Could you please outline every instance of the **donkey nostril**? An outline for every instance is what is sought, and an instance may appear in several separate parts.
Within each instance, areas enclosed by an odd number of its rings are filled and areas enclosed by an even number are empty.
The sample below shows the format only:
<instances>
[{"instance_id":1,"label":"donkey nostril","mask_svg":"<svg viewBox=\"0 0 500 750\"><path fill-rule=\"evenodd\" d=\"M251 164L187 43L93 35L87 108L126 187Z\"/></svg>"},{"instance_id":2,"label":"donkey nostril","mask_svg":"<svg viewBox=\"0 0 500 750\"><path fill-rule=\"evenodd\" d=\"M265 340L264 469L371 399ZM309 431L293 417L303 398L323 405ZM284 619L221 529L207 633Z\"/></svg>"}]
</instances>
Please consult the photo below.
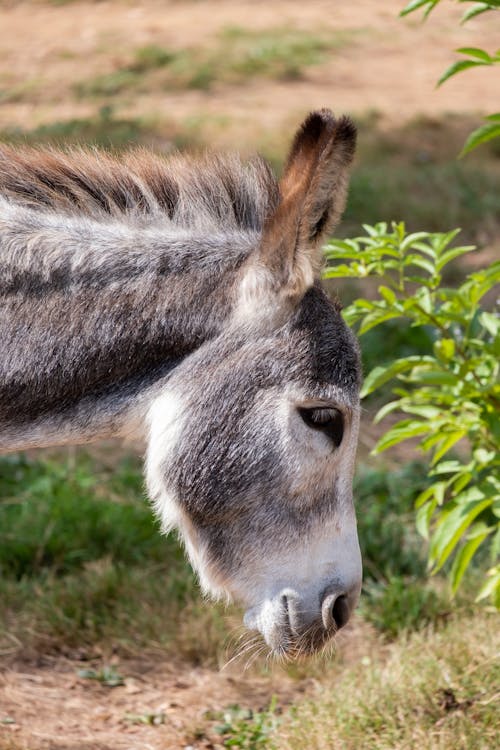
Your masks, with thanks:
<instances>
[{"instance_id":1,"label":"donkey nostril","mask_svg":"<svg viewBox=\"0 0 500 750\"><path fill-rule=\"evenodd\" d=\"M287 618L289 614L288 598L286 594L281 595L281 602L282 608L286 616Z\"/></svg>"},{"instance_id":2,"label":"donkey nostril","mask_svg":"<svg viewBox=\"0 0 500 750\"><path fill-rule=\"evenodd\" d=\"M349 621L350 611L347 596L343 595L336 596L335 594L330 594L322 601L322 619L325 630L334 627L338 630L344 626Z\"/></svg>"},{"instance_id":3,"label":"donkey nostril","mask_svg":"<svg viewBox=\"0 0 500 750\"><path fill-rule=\"evenodd\" d=\"M333 618L335 622L338 629L344 627L347 623L349 619L350 615L350 609L348 603L347 597L345 595L341 595L335 600L332 611Z\"/></svg>"}]
</instances>

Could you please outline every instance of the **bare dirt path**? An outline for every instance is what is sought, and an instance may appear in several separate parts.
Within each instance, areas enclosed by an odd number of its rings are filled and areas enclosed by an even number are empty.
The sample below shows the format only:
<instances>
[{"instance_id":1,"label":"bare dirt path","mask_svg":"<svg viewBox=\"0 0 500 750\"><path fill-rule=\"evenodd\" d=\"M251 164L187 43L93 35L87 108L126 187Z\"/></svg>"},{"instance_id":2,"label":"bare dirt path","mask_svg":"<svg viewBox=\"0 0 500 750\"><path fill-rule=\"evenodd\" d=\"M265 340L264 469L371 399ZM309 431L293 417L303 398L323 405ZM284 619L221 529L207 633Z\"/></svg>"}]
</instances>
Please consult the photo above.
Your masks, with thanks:
<instances>
[{"instance_id":1,"label":"bare dirt path","mask_svg":"<svg viewBox=\"0 0 500 750\"><path fill-rule=\"evenodd\" d=\"M320 684L331 683L334 692L343 665L361 661L372 649L380 647L371 628L357 618L337 638L336 657L306 672L299 667L293 676L277 665L265 673L260 669L244 670L245 659L223 670L196 667L167 661L160 656L118 660L113 656L108 662L124 679L124 685L112 688L80 675L81 670L98 669L97 663L63 657L41 656L36 660L18 660L0 665L0 750L174 750L188 748L209 750L223 747L223 739L218 732L224 710L231 706L258 711L266 709L275 695L281 711L298 698L313 694Z\"/></svg>"},{"instance_id":2,"label":"bare dirt path","mask_svg":"<svg viewBox=\"0 0 500 750\"><path fill-rule=\"evenodd\" d=\"M256 709L267 706L274 692L279 692L281 703L286 705L299 690L286 679L230 676L207 669L179 667L147 661L122 663L117 667L125 676L125 685L113 688L78 676L80 670L88 668L88 664L58 659L46 661L46 666L20 665L0 674L0 720L11 719L13 723L0 726L0 749L9 740L18 746L41 749L92 750L137 750L145 748L181 748L191 745L198 748L212 747L214 742L207 736L213 734L206 716L215 716L231 703ZM305 690L307 685L305 680L300 690Z\"/></svg>"},{"instance_id":3,"label":"bare dirt path","mask_svg":"<svg viewBox=\"0 0 500 750\"><path fill-rule=\"evenodd\" d=\"M496 111L498 107L498 70L467 71L436 91L435 84L443 70L457 57L453 49L463 46L480 46L494 52L499 46L500 20L484 15L461 27L459 23L461 10L451 3L442 3L425 24L416 15L404 20L397 17L404 0L357 0L353 4L322 0L306 3L299 0L234 0L114 2L73 2L61 5L32 2L0 3L0 127L18 125L27 126L95 113L95 102L75 97L72 87L76 81L116 70L126 63L134 49L153 44L173 49L212 44L217 33L230 26L258 29L290 27L312 33L329 30L345 40L324 64L307 68L303 78L296 81L278 81L262 78L239 85L217 85L208 92L194 90L137 92L120 103L120 114L135 115L153 114L159 118L182 121L190 117L226 117L239 125L240 133L251 133L256 127L273 129L297 118L297 113L323 105L356 113L376 110L392 122L402 122L416 115L473 111ZM18 91L2 100L1 91Z\"/></svg>"}]
</instances>

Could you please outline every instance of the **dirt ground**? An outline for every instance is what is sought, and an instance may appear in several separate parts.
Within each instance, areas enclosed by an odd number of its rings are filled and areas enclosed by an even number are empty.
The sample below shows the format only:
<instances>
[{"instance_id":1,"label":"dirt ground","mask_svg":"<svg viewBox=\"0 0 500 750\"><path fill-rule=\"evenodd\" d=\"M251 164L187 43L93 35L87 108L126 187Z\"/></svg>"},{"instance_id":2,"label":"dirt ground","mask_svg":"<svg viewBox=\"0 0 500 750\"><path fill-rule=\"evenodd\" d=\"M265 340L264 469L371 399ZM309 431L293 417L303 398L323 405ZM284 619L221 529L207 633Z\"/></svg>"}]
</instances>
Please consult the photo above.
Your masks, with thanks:
<instances>
[{"instance_id":1,"label":"dirt ground","mask_svg":"<svg viewBox=\"0 0 500 750\"><path fill-rule=\"evenodd\" d=\"M289 27L311 32L330 30L349 39L326 63L308 68L303 78L293 82L259 78L241 85L217 85L210 92L190 90L133 94L119 106L121 116L139 116L152 113L159 118L182 121L189 117L228 118L242 136L258 126L271 129L294 122L305 110L328 105L337 111L360 113L377 111L393 125L416 115L498 110L497 70L466 71L436 91L435 83L446 67L458 56L452 50L466 46L480 46L492 52L497 49L500 25L486 14L461 27L459 21L462 10L453 3L442 3L425 24L417 14L406 19L397 18L404 0L357 0L353 4L321 0L305 3L300 0L231 0L114 2L44 3L40 2L0 2L0 90L3 85L25 88L24 95L0 103L0 128L14 125L27 127L72 117L85 117L95 112L95 103L68 95L74 82L116 69L128 61L132 50L150 43L174 49L210 43L219 30L232 26L256 29Z\"/></svg>"},{"instance_id":2,"label":"dirt ground","mask_svg":"<svg viewBox=\"0 0 500 750\"><path fill-rule=\"evenodd\" d=\"M22 747L50 749L126 750L180 748L190 747L211 748L218 741L207 715L215 715L231 704L254 708L267 707L273 693L279 693L281 705L286 705L295 696L311 687L309 679L298 686L285 678L230 675L206 669L160 664L147 660L119 664L119 672L127 675L123 686L111 688L78 676L79 671L88 668L89 664L60 658L47 661L44 665L18 665L0 675L0 713L13 719L15 723L0 728L0 745L10 737Z\"/></svg>"},{"instance_id":3,"label":"dirt ground","mask_svg":"<svg viewBox=\"0 0 500 750\"><path fill-rule=\"evenodd\" d=\"M80 675L90 668L98 669L103 659L83 662L77 658L42 656L37 659L6 661L0 671L0 750L178 750L215 750L224 746L216 727L221 726L223 710L234 705L255 711L266 709L275 695L282 710L300 697L313 696L319 684L331 683L333 689L343 665L361 661L375 646L376 636L368 625L356 618L337 637L335 661L318 667L307 675L298 672L292 676L277 664L265 673L261 667L245 670L245 660L217 670L167 662L150 654L144 657L118 661L114 656L108 662L124 679L124 685L110 687Z\"/></svg>"},{"instance_id":4,"label":"dirt ground","mask_svg":"<svg viewBox=\"0 0 500 750\"><path fill-rule=\"evenodd\" d=\"M352 43L341 48L327 63L309 68L304 78L293 83L259 79L242 86L217 86L210 92L188 90L158 94L139 93L126 103L120 113L137 116L145 112L180 121L191 116L229 116L242 138L256 126L273 129L297 120L297 112L326 105L349 113L377 111L391 124L399 124L419 114L490 112L498 110L498 85L494 85L495 70L469 71L436 90L435 83L443 71L455 58L454 47L477 46L497 50L500 28L487 15L460 27L460 8L445 2L424 26L416 16L406 20L397 19L404 0L357 0L351 3L293 0L236 0L113 2L94 3L0 2L0 81L18 87L29 81L38 82L37 94L18 101L0 101L0 128L15 125L30 128L40 123L88 115L96 110L91 102L69 98L67 94L74 80L112 70L126 59L130 49L149 44L178 47L208 42L222 28L233 24L254 29L289 26L310 31L327 28L351 34ZM123 686L110 688L77 675L88 663L49 657L33 662L5 662L0 672L0 750L28 748L32 750L133 750L218 747L215 733L200 736L200 727L207 727L206 711L219 711L232 703L256 709L267 705L275 692L283 706L299 695L314 692L315 679L296 680L280 670L265 677L255 672L241 674L241 667L225 672L162 663L154 660L123 662L117 666L126 679ZM359 659L369 648L355 625L342 638L340 652ZM138 717L154 714L162 720L158 725L144 724Z\"/></svg>"}]
</instances>

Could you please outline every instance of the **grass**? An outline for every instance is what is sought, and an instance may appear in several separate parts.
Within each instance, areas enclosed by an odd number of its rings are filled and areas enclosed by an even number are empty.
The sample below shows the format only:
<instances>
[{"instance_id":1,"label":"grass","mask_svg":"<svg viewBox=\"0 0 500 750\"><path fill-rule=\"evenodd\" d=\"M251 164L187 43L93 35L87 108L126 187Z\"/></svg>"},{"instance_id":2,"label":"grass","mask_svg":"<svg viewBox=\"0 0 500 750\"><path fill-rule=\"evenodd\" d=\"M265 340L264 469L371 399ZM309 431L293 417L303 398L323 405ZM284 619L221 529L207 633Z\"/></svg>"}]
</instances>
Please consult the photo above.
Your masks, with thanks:
<instances>
[{"instance_id":1,"label":"grass","mask_svg":"<svg viewBox=\"0 0 500 750\"><path fill-rule=\"evenodd\" d=\"M407 230L416 231L425 227L426 231L441 231L453 227L464 227L462 241L484 241L485 236L494 237L500 225L500 210L495 195L499 169L467 162L401 164L394 160L381 164L378 159L375 163L363 162L361 157L360 165L353 172L348 206L344 216L342 234L348 236L360 231L359 216L366 223L406 219Z\"/></svg>"},{"instance_id":2,"label":"grass","mask_svg":"<svg viewBox=\"0 0 500 750\"><path fill-rule=\"evenodd\" d=\"M495 152L495 142L461 160L457 157L474 121L466 115L440 118L418 117L402 126L391 129L379 128L377 115L373 114L359 119L359 145L357 161L353 170L348 203L341 229L344 237L360 231L359 216L366 223L404 219L409 231L444 231L456 227L462 227L461 241L484 245L498 237L500 229L500 208L496 199L496 187L500 174L500 162Z\"/></svg>"},{"instance_id":3,"label":"grass","mask_svg":"<svg viewBox=\"0 0 500 750\"><path fill-rule=\"evenodd\" d=\"M50 122L28 129L17 127L7 127L0 131L0 141L16 144L49 144L58 146L87 145L117 151L140 145L165 153L173 150L196 149L202 145L204 127L208 124L214 126L212 118L188 118L184 123L176 124L171 121L160 122L154 118L138 117L124 117L117 115L113 107L107 105L100 107L92 116ZM215 122L219 125L223 122L223 118L215 118Z\"/></svg>"},{"instance_id":4,"label":"grass","mask_svg":"<svg viewBox=\"0 0 500 750\"><path fill-rule=\"evenodd\" d=\"M46 143L65 144L86 144L118 149L136 143L159 143L162 137L152 121L138 118L117 117L111 107L105 106L100 108L94 116L49 122L30 129L16 127L8 127L0 131L0 141L16 143L42 144Z\"/></svg>"},{"instance_id":5,"label":"grass","mask_svg":"<svg viewBox=\"0 0 500 750\"><path fill-rule=\"evenodd\" d=\"M265 77L280 80L297 80L303 76L306 68L323 62L327 56L347 42L346 34L316 33L301 31L286 27L278 27L262 31L253 31L240 27L229 27L222 30L211 47L200 46L173 50L156 45L149 45L136 50L127 64L108 73L76 83L73 88L76 97L110 97L126 92L156 89L171 90L194 89L208 90L215 84L240 84L258 77Z\"/></svg>"},{"instance_id":6,"label":"grass","mask_svg":"<svg viewBox=\"0 0 500 750\"><path fill-rule=\"evenodd\" d=\"M78 648L91 649L98 643L129 652L149 644L183 656L194 663L215 663L228 633L221 607L207 607L201 599L192 573L177 542L171 537L165 538L160 535L142 491L141 473L137 464L124 460L113 472L82 454L74 464L72 460L55 462L49 459L29 460L22 456L2 458L0 475L0 595L3 605L0 615L0 650L8 651L15 640L29 650L57 651Z\"/></svg>"},{"instance_id":7,"label":"grass","mask_svg":"<svg viewBox=\"0 0 500 750\"><path fill-rule=\"evenodd\" d=\"M32 98L33 94L40 90L40 82L35 79L24 81L22 83L11 85L7 85L0 80L0 105L17 102L28 101Z\"/></svg>"},{"instance_id":8,"label":"grass","mask_svg":"<svg viewBox=\"0 0 500 750\"><path fill-rule=\"evenodd\" d=\"M269 745L277 750L322 750L327 747L331 750L401 750L418 747L424 750L447 750L452 747L458 750L488 750L497 746L500 733L500 717L498 713L500 674L500 632L495 615L480 607L470 619L455 616L439 631L431 628L400 638L386 649L374 648L352 667L344 666L340 674L335 671L318 690L314 698L295 705L284 715Z\"/></svg>"}]
</instances>

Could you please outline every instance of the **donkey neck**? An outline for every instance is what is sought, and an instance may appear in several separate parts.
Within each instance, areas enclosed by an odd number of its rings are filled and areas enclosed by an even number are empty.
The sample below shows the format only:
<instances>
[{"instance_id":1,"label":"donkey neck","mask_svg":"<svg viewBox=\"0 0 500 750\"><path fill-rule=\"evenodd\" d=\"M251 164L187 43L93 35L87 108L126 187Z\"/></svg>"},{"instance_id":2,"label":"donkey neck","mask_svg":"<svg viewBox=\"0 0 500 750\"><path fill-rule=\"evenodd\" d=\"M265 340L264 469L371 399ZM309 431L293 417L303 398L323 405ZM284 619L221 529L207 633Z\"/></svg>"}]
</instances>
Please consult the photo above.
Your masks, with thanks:
<instances>
[{"instance_id":1,"label":"donkey neck","mask_svg":"<svg viewBox=\"0 0 500 750\"><path fill-rule=\"evenodd\" d=\"M157 386L181 360L208 340L219 334L233 309L235 284L242 263L258 242L258 234L249 231L204 234L153 223L102 222L79 217L39 212L5 202L1 210L0 233L0 450L68 442L84 442L125 432L141 421L141 416Z\"/></svg>"}]
</instances>

